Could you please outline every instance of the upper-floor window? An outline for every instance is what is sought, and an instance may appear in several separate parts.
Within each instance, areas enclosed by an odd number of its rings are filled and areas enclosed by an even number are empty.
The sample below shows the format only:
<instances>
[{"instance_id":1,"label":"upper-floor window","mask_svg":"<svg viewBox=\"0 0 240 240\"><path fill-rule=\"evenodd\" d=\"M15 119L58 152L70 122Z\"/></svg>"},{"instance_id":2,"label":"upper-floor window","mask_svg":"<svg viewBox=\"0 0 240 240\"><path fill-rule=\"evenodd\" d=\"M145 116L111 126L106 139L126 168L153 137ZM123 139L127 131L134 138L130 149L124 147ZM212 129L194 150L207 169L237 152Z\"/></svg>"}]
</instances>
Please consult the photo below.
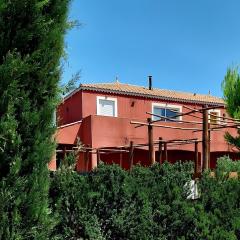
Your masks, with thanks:
<instances>
[{"instance_id":1,"label":"upper-floor window","mask_svg":"<svg viewBox=\"0 0 240 240\"><path fill-rule=\"evenodd\" d=\"M209 115L209 123L211 124L215 124L219 123L220 111L221 110L214 109L212 110L210 110L208 111Z\"/></svg>"},{"instance_id":2,"label":"upper-floor window","mask_svg":"<svg viewBox=\"0 0 240 240\"><path fill-rule=\"evenodd\" d=\"M115 98L106 97L98 96L97 99L97 115L108 116L117 117L117 99Z\"/></svg>"},{"instance_id":3,"label":"upper-floor window","mask_svg":"<svg viewBox=\"0 0 240 240\"><path fill-rule=\"evenodd\" d=\"M155 120L166 121L177 120L182 120L182 117L180 116L175 116L182 112L182 106L174 105L165 104L157 103L153 103L152 106L152 113L157 115L159 116L154 116L153 114L152 119Z\"/></svg>"}]
</instances>

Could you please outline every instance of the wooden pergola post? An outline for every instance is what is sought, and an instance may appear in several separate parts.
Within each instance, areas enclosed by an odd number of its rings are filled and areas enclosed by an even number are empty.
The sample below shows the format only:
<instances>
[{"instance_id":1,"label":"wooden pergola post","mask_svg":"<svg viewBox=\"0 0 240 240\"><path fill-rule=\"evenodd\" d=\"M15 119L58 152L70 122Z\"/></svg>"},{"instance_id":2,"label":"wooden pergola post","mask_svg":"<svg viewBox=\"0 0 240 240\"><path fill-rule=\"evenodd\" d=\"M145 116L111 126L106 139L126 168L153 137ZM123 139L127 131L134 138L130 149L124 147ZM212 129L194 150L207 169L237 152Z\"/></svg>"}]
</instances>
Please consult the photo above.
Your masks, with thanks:
<instances>
[{"instance_id":1,"label":"wooden pergola post","mask_svg":"<svg viewBox=\"0 0 240 240\"><path fill-rule=\"evenodd\" d=\"M101 160L100 157L100 150L98 148L96 152L97 154L97 166L98 166Z\"/></svg>"},{"instance_id":2,"label":"wooden pergola post","mask_svg":"<svg viewBox=\"0 0 240 240\"><path fill-rule=\"evenodd\" d=\"M195 177L198 173L198 161L199 163L198 158L198 142L196 141L194 145L195 147L195 153L194 166L195 172L194 170L195 173Z\"/></svg>"},{"instance_id":3,"label":"wooden pergola post","mask_svg":"<svg viewBox=\"0 0 240 240\"><path fill-rule=\"evenodd\" d=\"M211 136L210 123L208 123L208 168L210 168L211 156Z\"/></svg>"},{"instance_id":4,"label":"wooden pergola post","mask_svg":"<svg viewBox=\"0 0 240 240\"><path fill-rule=\"evenodd\" d=\"M123 165L122 161L123 155L122 157L122 152L120 152L120 166L122 169Z\"/></svg>"},{"instance_id":5,"label":"wooden pergola post","mask_svg":"<svg viewBox=\"0 0 240 240\"><path fill-rule=\"evenodd\" d=\"M66 165L66 154L67 156L66 152L67 148L66 150L66 146L64 146L63 151L63 155L62 164L65 165Z\"/></svg>"},{"instance_id":6,"label":"wooden pergola post","mask_svg":"<svg viewBox=\"0 0 240 240\"><path fill-rule=\"evenodd\" d=\"M159 137L158 152L158 157L157 161L161 164L162 164L162 137Z\"/></svg>"},{"instance_id":7,"label":"wooden pergola post","mask_svg":"<svg viewBox=\"0 0 240 240\"><path fill-rule=\"evenodd\" d=\"M88 171L89 169L89 151L87 148L85 154L84 152L85 162L85 170Z\"/></svg>"},{"instance_id":8,"label":"wooden pergola post","mask_svg":"<svg viewBox=\"0 0 240 240\"><path fill-rule=\"evenodd\" d=\"M63 160L65 160L66 156L66 149L67 151L66 146L64 146L63 153Z\"/></svg>"},{"instance_id":9,"label":"wooden pergola post","mask_svg":"<svg viewBox=\"0 0 240 240\"><path fill-rule=\"evenodd\" d=\"M208 110L207 109L203 109L203 118L202 141L202 169L203 171L208 169L209 167L209 134L208 114ZM207 106L204 107L207 108Z\"/></svg>"},{"instance_id":10,"label":"wooden pergola post","mask_svg":"<svg viewBox=\"0 0 240 240\"><path fill-rule=\"evenodd\" d=\"M129 157L130 169L131 170L133 166L133 160L134 152L133 141L130 141L129 153Z\"/></svg>"},{"instance_id":11,"label":"wooden pergola post","mask_svg":"<svg viewBox=\"0 0 240 240\"><path fill-rule=\"evenodd\" d=\"M167 146L167 142L164 142L164 161L168 161L168 157Z\"/></svg>"},{"instance_id":12,"label":"wooden pergola post","mask_svg":"<svg viewBox=\"0 0 240 240\"><path fill-rule=\"evenodd\" d=\"M149 118L147 119L148 123L148 137L149 153L149 161L151 164L151 165L155 163L155 154L154 150L153 135L153 126L151 124L151 118Z\"/></svg>"}]
</instances>

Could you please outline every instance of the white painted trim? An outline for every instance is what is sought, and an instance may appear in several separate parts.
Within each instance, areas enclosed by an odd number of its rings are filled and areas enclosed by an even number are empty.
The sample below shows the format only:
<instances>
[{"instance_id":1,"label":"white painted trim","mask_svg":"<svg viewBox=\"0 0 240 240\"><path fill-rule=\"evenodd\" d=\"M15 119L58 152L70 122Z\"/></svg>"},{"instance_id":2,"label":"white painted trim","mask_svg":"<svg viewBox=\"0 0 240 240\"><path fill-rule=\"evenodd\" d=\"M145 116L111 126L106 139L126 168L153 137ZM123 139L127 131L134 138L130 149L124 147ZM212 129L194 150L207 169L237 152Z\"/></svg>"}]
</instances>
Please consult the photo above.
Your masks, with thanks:
<instances>
[{"instance_id":1,"label":"white painted trim","mask_svg":"<svg viewBox=\"0 0 240 240\"><path fill-rule=\"evenodd\" d=\"M154 102L156 103L152 103L152 112L153 114L154 107L160 107L170 109L179 109L179 112L182 113L182 107L181 105L177 105L165 103L158 103ZM182 116L179 116L179 120L182 120ZM152 116L152 118L153 120L154 116Z\"/></svg>"},{"instance_id":2,"label":"white painted trim","mask_svg":"<svg viewBox=\"0 0 240 240\"><path fill-rule=\"evenodd\" d=\"M97 110L97 115L101 115L100 113L99 100L107 100L112 101L114 102L114 106L115 110L114 112L116 114L112 117L118 117L118 109L117 98L114 98L106 96L97 96L96 100Z\"/></svg>"},{"instance_id":3,"label":"white painted trim","mask_svg":"<svg viewBox=\"0 0 240 240\"><path fill-rule=\"evenodd\" d=\"M209 113L213 112L218 113L218 117L222 116L221 115L221 110L219 109L211 109L207 111L209 112L207 113ZM212 116L208 115L208 121L210 124L210 117ZM217 120L217 123L219 123L219 117Z\"/></svg>"},{"instance_id":4,"label":"white painted trim","mask_svg":"<svg viewBox=\"0 0 240 240\"><path fill-rule=\"evenodd\" d=\"M58 129L70 126L76 124L80 123L83 121L81 120L74 122L68 124L62 125L56 128Z\"/></svg>"}]
</instances>

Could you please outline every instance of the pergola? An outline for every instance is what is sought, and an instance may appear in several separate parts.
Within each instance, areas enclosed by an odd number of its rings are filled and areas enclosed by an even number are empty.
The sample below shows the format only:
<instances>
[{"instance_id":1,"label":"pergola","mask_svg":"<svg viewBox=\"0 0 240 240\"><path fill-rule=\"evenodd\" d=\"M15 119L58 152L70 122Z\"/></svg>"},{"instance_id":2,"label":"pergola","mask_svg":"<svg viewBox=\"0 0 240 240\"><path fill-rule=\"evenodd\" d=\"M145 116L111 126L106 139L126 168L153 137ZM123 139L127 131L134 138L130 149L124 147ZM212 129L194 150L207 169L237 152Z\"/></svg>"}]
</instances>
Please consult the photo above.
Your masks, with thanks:
<instances>
[{"instance_id":1,"label":"pergola","mask_svg":"<svg viewBox=\"0 0 240 240\"><path fill-rule=\"evenodd\" d=\"M236 119L228 117L217 116L210 113L207 111L210 110L220 108L225 108L222 106L213 106L203 105L201 109L196 109L186 106L182 106L189 111L185 112L178 112L170 110L176 114L170 118L148 112L145 112L150 116L146 122L134 121L130 121L130 124L135 125L135 128L147 127L148 135L148 142L144 143L136 144L132 141L127 145L108 147L91 148L90 146L73 147L73 150L56 150L59 151L63 151L65 156L65 152L84 152L84 161L86 162L88 170L89 158L89 154L92 153L97 155L97 163L99 163L103 154L110 154L117 153L121 155L119 160L120 166L122 166L123 160L122 153L128 153L128 161L131 169L133 165L134 149L143 148L147 148L149 153L149 163L154 164L156 160L161 164L168 159L168 147L179 145L194 144L194 150L195 176L197 176L210 167L210 137L212 131L220 131L226 128L231 128L240 129L240 119ZM202 132L202 137L199 139L195 138L187 139L177 139L165 140L160 137L156 140L153 139L153 128L160 128L175 129L185 131ZM162 119L174 122L198 125L200 127L187 127L164 125L159 123ZM198 120L194 121L177 120L177 117L184 116L190 115ZM200 142L202 146L202 156L201 167L199 170L199 160L198 151ZM211 116L218 120L213 123L209 123L209 117ZM156 145L158 149L157 159L155 159L155 153L154 148ZM159 118L156 120L152 120L152 116ZM202 115L195 116L196 112L197 113Z\"/></svg>"}]
</instances>

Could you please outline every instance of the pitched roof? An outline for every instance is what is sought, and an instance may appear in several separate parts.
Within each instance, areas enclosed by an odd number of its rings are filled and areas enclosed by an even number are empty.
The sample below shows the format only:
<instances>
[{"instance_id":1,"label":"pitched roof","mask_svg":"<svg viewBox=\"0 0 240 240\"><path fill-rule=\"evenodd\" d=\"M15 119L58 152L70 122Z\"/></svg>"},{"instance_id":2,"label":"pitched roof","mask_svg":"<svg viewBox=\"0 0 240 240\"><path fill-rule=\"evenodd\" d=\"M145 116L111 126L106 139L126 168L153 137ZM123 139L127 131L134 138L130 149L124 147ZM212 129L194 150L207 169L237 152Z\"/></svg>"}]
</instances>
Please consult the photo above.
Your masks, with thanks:
<instances>
[{"instance_id":1,"label":"pitched roof","mask_svg":"<svg viewBox=\"0 0 240 240\"><path fill-rule=\"evenodd\" d=\"M206 104L217 105L224 105L224 102L222 98L217 97L209 95L205 95L193 93L182 92L170 90L160 89L154 88L150 90L146 87L127 84L121 83L117 81L117 82L110 83L88 84L81 84L80 87L75 91L81 90L85 90L101 92L108 93L114 93L133 96L139 96L149 98L151 98L169 100L183 102L189 102L202 104L202 103ZM73 94L75 93L74 91Z\"/></svg>"}]
</instances>

